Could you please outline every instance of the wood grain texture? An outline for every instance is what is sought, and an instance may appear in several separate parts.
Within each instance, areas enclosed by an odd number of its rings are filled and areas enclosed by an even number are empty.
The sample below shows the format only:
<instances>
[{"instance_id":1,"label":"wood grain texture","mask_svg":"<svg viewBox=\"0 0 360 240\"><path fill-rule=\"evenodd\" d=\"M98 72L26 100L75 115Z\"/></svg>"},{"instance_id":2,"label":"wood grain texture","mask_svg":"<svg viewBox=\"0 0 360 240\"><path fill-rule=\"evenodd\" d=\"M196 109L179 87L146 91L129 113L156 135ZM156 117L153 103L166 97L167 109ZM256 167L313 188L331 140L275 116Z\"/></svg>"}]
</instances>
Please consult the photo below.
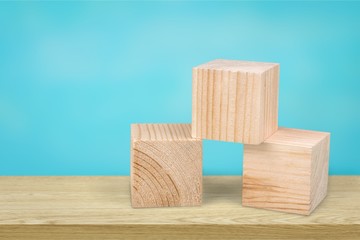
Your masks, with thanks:
<instances>
[{"instance_id":1,"label":"wood grain texture","mask_svg":"<svg viewBox=\"0 0 360 240\"><path fill-rule=\"evenodd\" d=\"M241 195L242 177L204 177L204 194L202 207L158 208L132 209L130 202L130 177L0 177L0 239L16 240L31 239L47 240L72 239L76 240L89 239L190 239L324 239L328 240L337 239L357 239L360 235L360 177L350 176L331 176L329 180L329 191L327 196L319 207L309 216L305 216L245 207L241 207Z\"/></svg>"},{"instance_id":2,"label":"wood grain texture","mask_svg":"<svg viewBox=\"0 0 360 240\"><path fill-rule=\"evenodd\" d=\"M279 64L271 63L252 62L228 60L215 60L213 61L193 68L192 111L192 136L195 138L217 140L242 143L247 144L259 144L276 131L278 127L278 97L279 75Z\"/></svg>"},{"instance_id":3,"label":"wood grain texture","mask_svg":"<svg viewBox=\"0 0 360 240\"><path fill-rule=\"evenodd\" d=\"M150 207L197 206L201 204L202 190L202 140L191 138L191 124L133 124L131 127L131 197L133 208Z\"/></svg>"},{"instance_id":4,"label":"wood grain texture","mask_svg":"<svg viewBox=\"0 0 360 240\"><path fill-rule=\"evenodd\" d=\"M258 145L244 145L244 171L243 194L243 205L252 207L263 208L307 215L311 213L325 197L327 192L330 137L330 133L284 128L278 128L280 129L262 144Z\"/></svg>"}]
</instances>

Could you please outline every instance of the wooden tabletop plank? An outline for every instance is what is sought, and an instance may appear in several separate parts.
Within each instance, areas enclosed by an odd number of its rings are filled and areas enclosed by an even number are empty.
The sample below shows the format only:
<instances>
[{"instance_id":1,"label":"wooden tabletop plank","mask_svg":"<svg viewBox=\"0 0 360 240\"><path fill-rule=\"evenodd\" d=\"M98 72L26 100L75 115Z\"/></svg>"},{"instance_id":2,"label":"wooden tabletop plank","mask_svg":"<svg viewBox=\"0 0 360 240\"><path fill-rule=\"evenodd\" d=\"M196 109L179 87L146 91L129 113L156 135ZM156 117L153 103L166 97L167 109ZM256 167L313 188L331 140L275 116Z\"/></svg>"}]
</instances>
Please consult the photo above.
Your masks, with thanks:
<instances>
[{"instance_id":1,"label":"wooden tabletop plank","mask_svg":"<svg viewBox=\"0 0 360 240\"><path fill-rule=\"evenodd\" d=\"M243 207L241 205L241 177L204 177L204 198L202 207L158 208L144 209L132 209L130 205L129 188L129 177L0 177L0 239L127 239L141 239L145 236L151 239L173 239L186 237L192 239L297 239L360 239L360 177L350 176L331 176L329 184L329 192L323 203L309 216L304 216Z\"/></svg>"}]
</instances>

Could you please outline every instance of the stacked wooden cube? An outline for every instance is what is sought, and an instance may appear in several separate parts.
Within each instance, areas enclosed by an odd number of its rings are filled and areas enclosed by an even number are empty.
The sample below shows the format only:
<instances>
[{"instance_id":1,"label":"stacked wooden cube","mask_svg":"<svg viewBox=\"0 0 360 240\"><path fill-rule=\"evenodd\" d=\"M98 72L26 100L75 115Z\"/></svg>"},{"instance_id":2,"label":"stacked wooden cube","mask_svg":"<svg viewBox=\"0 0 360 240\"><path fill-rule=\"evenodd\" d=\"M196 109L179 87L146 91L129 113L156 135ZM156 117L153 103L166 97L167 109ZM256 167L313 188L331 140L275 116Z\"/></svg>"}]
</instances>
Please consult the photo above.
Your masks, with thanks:
<instances>
[{"instance_id":1,"label":"stacked wooden cube","mask_svg":"<svg viewBox=\"0 0 360 240\"><path fill-rule=\"evenodd\" d=\"M327 192L330 133L278 127L279 64L228 60L215 60L193 68L192 124L131 124L131 202L133 207L200 206L202 198L202 139L244 143L242 205L246 206L309 215L324 198Z\"/></svg>"}]
</instances>

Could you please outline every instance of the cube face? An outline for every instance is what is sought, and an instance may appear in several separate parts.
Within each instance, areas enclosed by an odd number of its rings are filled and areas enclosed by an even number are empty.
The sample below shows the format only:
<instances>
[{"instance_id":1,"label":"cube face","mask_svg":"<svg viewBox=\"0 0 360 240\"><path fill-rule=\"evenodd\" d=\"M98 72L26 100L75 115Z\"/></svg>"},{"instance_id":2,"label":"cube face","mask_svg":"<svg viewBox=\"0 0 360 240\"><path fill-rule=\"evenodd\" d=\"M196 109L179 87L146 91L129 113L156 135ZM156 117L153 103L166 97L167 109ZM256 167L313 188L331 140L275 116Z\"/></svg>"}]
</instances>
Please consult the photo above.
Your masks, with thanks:
<instances>
[{"instance_id":1,"label":"cube face","mask_svg":"<svg viewBox=\"0 0 360 240\"><path fill-rule=\"evenodd\" d=\"M223 60L216 60L193 68L192 131L192 136L196 138L236 142L248 144L259 144L276 131L278 127L278 98L279 64Z\"/></svg>"},{"instance_id":2,"label":"cube face","mask_svg":"<svg viewBox=\"0 0 360 240\"><path fill-rule=\"evenodd\" d=\"M132 126L131 167L131 203L134 208L149 207L191 206L196 206L201 205L202 197L202 141L191 138L190 128L190 124L137 124Z\"/></svg>"},{"instance_id":3,"label":"cube face","mask_svg":"<svg viewBox=\"0 0 360 240\"><path fill-rule=\"evenodd\" d=\"M311 153L300 147L293 147L290 154L290 148L277 145L264 143L257 146L249 145L244 145L243 176L243 191L242 202L244 206L248 206L295 213L305 213L309 211L310 207L310 197Z\"/></svg>"},{"instance_id":4,"label":"cube face","mask_svg":"<svg viewBox=\"0 0 360 240\"><path fill-rule=\"evenodd\" d=\"M243 195L242 197L243 205L253 207L306 215L309 215L324 198L327 191L329 147L329 134L325 133L292 129L281 128L261 145L244 145Z\"/></svg>"},{"instance_id":5,"label":"cube face","mask_svg":"<svg viewBox=\"0 0 360 240\"><path fill-rule=\"evenodd\" d=\"M312 199L310 212L312 212L316 207L325 197L327 193L328 185L329 160L330 144L330 135L329 135L322 141L313 149L312 159L311 190L311 199Z\"/></svg>"}]
</instances>

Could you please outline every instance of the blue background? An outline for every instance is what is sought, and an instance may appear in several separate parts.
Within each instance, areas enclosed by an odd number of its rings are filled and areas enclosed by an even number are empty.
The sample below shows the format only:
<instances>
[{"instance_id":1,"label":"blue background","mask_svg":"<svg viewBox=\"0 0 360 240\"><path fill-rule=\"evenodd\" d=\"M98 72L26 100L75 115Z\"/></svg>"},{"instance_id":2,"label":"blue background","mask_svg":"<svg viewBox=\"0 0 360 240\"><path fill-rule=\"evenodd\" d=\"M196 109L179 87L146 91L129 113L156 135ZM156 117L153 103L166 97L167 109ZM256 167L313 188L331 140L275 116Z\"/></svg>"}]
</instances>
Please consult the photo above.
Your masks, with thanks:
<instances>
[{"instance_id":1,"label":"blue background","mask_svg":"<svg viewBox=\"0 0 360 240\"><path fill-rule=\"evenodd\" d=\"M158 3L142 2L46 2L1 2L0 7L0 175L129 175L129 124L136 122L191 122L191 67L218 58L276 62L281 63L279 124L282 126L332 132L330 166L330 174L360 174L359 140L360 132L360 2L199 2L195 3L183 2ZM204 174L242 174L242 144L204 141Z\"/></svg>"}]
</instances>

